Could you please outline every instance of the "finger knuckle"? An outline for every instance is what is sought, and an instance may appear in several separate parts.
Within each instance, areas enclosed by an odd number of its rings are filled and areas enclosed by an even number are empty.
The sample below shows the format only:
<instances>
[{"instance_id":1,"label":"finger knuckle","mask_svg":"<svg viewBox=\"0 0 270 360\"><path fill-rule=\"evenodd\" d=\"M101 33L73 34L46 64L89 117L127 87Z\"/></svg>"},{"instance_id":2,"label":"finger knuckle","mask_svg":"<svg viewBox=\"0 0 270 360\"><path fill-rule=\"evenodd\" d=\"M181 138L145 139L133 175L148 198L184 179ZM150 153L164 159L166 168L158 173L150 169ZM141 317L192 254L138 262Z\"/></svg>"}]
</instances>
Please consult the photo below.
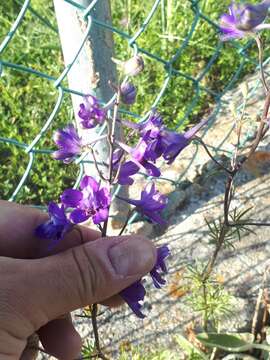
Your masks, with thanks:
<instances>
[{"instance_id":1,"label":"finger knuckle","mask_svg":"<svg viewBox=\"0 0 270 360\"><path fill-rule=\"evenodd\" d=\"M89 304L89 302L96 298L98 286L98 276L96 267L93 258L88 253L84 245L79 248L72 248L72 255L78 274L78 289L80 298L82 303Z\"/></svg>"}]
</instances>

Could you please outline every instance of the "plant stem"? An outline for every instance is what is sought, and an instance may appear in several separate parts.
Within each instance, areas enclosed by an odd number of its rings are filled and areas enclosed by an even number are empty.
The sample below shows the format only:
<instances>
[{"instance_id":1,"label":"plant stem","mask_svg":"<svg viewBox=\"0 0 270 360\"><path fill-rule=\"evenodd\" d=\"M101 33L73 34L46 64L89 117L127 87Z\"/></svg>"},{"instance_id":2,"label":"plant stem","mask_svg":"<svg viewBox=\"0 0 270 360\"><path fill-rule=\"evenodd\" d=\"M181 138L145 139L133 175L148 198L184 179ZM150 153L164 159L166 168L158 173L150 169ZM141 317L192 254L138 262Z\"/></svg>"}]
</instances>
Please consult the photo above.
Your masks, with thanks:
<instances>
[{"instance_id":1,"label":"plant stem","mask_svg":"<svg viewBox=\"0 0 270 360\"><path fill-rule=\"evenodd\" d=\"M269 88L267 83L265 77L263 66L263 49L262 42L261 38L257 35L256 34L255 38L257 45L259 53L259 62L261 78L266 94L269 92Z\"/></svg>"},{"instance_id":2,"label":"plant stem","mask_svg":"<svg viewBox=\"0 0 270 360\"><path fill-rule=\"evenodd\" d=\"M196 137L193 138L200 143L204 148L210 158L220 167L225 171L230 174L233 172L229 169L228 169L222 164L215 159L209 150L207 146L202 139L196 136Z\"/></svg>"},{"instance_id":3,"label":"plant stem","mask_svg":"<svg viewBox=\"0 0 270 360\"><path fill-rule=\"evenodd\" d=\"M98 306L97 304L93 304L91 314L92 325L94 334L95 342L95 347L97 351L97 356L102 359L104 360L108 360L102 352L100 346L98 330L97 321Z\"/></svg>"},{"instance_id":4,"label":"plant stem","mask_svg":"<svg viewBox=\"0 0 270 360\"><path fill-rule=\"evenodd\" d=\"M128 224L128 222L134 212L134 208L133 210L129 210L128 214L127 215L126 220L119 234L117 235L120 236L121 236L126 228Z\"/></svg>"},{"instance_id":5,"label":"plant stem","mask_svg":"<svg viewBox=\"0 0 270 360\"><path fill-rule=\"evenodd\" d=\"M113 115L112 124L111 123L110 125L108 121L108 133L107 137L109 148L109 169L108 173L109 173L108 179L108 183L111 191L111 189L113 182L113 154L115 139L115 133L117 118L119 104L120 98L120 89L119 87L117 94L114 107L114 111ZM102 231L102 237L105 237L107 233L108 219L106 219L103 226Z\"/></svg>"},{"instance_id":6,"label":"plant stem","mask_svg":"<svg viewBox=\"0 0 270 360\"><path fill-rule=\"evenodd\" d=\"M115 139L115 134L117 117L120 98L120 90L119 88L117 95L114 107L114 111L113 116L112 123L107 122L108 126L108 131L107 138L109 149L109 160L108 179L105 179L110 188L110 192L113 184L113 155ZM92 315L91 317L94 334L95 341L95 345L97 352L97 356L102 359L106 359L100 348L99 336L98 332L97 319L97 314L98 308L97 304L93 304ZM107 235L108 217L104 222L101 233L101 236L104 237ZM108 210L110 212L110 205Z\"/></svg>"}]
</instances>

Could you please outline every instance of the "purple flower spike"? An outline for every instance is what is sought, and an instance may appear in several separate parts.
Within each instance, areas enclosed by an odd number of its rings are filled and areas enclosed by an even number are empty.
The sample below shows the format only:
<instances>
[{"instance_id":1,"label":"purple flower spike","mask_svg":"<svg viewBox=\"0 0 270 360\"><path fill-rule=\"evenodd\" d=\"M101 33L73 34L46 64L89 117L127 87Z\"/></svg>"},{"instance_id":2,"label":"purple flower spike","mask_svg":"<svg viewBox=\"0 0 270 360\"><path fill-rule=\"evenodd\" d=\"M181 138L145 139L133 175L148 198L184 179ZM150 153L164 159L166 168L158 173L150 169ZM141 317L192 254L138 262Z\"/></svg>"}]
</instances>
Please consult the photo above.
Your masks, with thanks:
<instances>
[{"instance_id":1,"label":"purple flower spike","mask_svg":"<svg viewBox=\"0 0 270 360\"><path fill-rule=\"evenodd\" d=\"M51 239L54 244L61 240L67 232L71 230L72 226L71 222L67 219L64 206L59 207L56 203L50 202L48 206L48 213L50 218L47 222L40 225L35 229L35 235L40 238Z\"/></svg>"},{"instance_id":2,"label":"purple flower spike","mask_svg":"<svg viewBox=\"0 0 270 360\"><path fill-rule=\"evenodd\" d=\"M140 280L139 280L120 292L119 294L123 299L129 306L134 313L140 318L144 318L145 316L141 311L142 304L141 306L140 301L143 301L146 293L145 289Z\"/></svg>"},{"instance_id":3,"label":"purple flower spike","mask_svg":"<svg viewBox=\"0 0 270 360\"><path fill-rule=\"evenodd\" d=\"M246 4L237 4L233 2L229 7L229 14L223 14L220 19L220 29L223 34L220 38L224 41L232 39L241 38L245 37L251 32L255 32L264 28L262 24L266 17L268 12L269 5L269 0L266 0L256 5Z\"/></svg>"},{"instance_id":4,"label":"purple flower spike","mask_svg":"<svg viewBox=\"0 0 270 360\"><path fill-rule=\"evenodd\" d=\"M91 129L98 125L103 123L105 119L106 115L106 111L100 107L98 100L93 96L89 95L84 97L84 103L80 104L80 109L78 113L78 116L82 119L81 124L83 128Z\"/></svg>"},{"instance_id":5,"label":"purple flower spike","mask_svg":"<svg viewBox=\"0 0 270 360\"><path fill-rule=\"evenodd\" d=\"M166 281L162 277L159 271L160 271L164 274L168 272L167 271L166 265L164 260L170 255L170 251L167 245L160 246L162 247L157 248L157 258L156 263L154 267L150 272L153 282L156 288L160 289L162 285L165 285Z\"/></svg>"},{"instance_id":6,"label":"purple flower spike","mask_svg":"<svg viewBox=\"0 0 270 360\"><path fill-rule=\"evenodd\" d=\"M121 199L135 206L137 211L146 216L151 220L159 224L166 224L166 222L161 218L160 213L167 205L167 199L165 195L163 195L156 190L154 183L149 183L142 192L140 200L126 199L119 197Z\"/></svg>"},{"instance_id":7,"label":"purple flower spike","mask_svg":"<svg viewBox=\"0 0 270 360\"><path fill-rule=\"evenodd\" d=\"M59 149L59 150L55 151L52 155L56 160L61 160L65 163L69 163L79 154L80 154L82 147L82 141L80 137L78 135L75 128L72 124L68 124L67 127L62 130L58 130L54 133L53 138L54 142L55 142Z\"/></svg>"},{"instance_id":8,"label":"purple flower spike","mask_svg":"<svg viewBox=\"0 0 270 360\"><path fill-rule=\"evenodd\" d=\"M75 208L70 214L70 218L73 223L77 224L85 221L91 217L94 223L95 224L99 224L104 221L108 219L109 213L109 207L111 200L110 194L108 188L101 188L99 183L92 177L88 176L84 176L80 184L81 191L72 189L65 190L61 196L61 200L64 205L68 207Z\"/></svg>"}]
</instances>

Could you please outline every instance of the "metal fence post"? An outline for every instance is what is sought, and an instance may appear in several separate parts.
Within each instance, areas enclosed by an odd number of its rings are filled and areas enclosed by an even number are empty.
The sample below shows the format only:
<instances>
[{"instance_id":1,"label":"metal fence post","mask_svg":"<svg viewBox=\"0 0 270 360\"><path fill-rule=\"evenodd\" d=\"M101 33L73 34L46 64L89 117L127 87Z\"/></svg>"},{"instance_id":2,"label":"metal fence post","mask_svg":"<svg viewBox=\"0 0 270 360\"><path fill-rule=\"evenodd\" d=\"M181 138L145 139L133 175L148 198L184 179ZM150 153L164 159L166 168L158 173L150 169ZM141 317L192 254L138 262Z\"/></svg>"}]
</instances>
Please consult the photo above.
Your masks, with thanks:
<instances>
[{"instance_id":1,"label":"metal fence post","mask_svg":"<svg viewBox=\"0 0 270 360\"><path fill-rule=\"evenodd\" d=\"M108 85L109 80L114 83L117 83L117 74L116 67L111 59L114 55L114 45L112 32L92 23L87 39L77 59L70 69L67 76L70 88L86 94L94 91L98 98L106 102L113 96L113 91ZM87 22L82 18L83 11L63 0L54 0L54 4L65 65L68 66L72 63L75 55L80 45L83 41L87 27ZM97 0L90 14L96 19L105 23L111 24L111 15L110 0ZM108 149L106 141L103 141L98 144L98 160L102 162L108 160ZM79 95L72 94L72 100L76 122L79 126L79 119L77 113L82 99ZM123 215L127 212L127 206L123 206L121 201L114 201L112 212L119 215ZM81 136L93 137L97 134L95 130L87 131L83 130L78 127ZM91 175L95 172L94 165L90 164L84 164L84 170L86 174ZM92 3L90 0L77 0L76 3L79 7L86 8ZM119 220L112 221L115 227L121 227L121 216L119 216ZM120 195L125 196L126 189L122 187ZM121 128L117 128L117 136L119 137L121 132Z\"/></svg>"}]
</instances>

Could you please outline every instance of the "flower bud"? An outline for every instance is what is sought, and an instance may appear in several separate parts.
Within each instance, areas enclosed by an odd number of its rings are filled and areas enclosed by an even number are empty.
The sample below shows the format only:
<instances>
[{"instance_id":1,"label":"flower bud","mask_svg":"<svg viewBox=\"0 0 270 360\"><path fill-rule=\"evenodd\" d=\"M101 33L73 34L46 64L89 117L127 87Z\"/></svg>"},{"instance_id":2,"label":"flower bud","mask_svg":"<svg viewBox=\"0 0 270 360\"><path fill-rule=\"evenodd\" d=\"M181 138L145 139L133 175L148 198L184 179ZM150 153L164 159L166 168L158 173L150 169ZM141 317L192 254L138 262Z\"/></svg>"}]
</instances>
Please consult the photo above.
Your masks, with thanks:
<instances>
[{"instance_id":1,"label":"flower bud","mask_svg":"<svg viewBox=\"0 0 270 360\"><path fill-rule=\"evenodd\" d=\"M260 25L265 19L268 13L268 8L269 6L264 2L261 3L256 5L246 4L238 6L237 16L238 20L236 25L237 29L245 31L249 31L253 30L256 26Z\"/></svg>"},{"instance_id":2,"label":"flower bud","mask_svg":"<svg viewBox=\"0 0 270 360\"><path fill-rule=\"evenodd\" d=\"M126 61L122 61L118 59L111 57L112 61L120 67L124 74L124 75L129 76L135 76L137 75L144 70L144 63L143 59L140 55L136 55Z\"/></svg>"},{"instance_id":3,"label":"flower bud","mask_svg":"<svg viewBox=\"0 0 270 360\"><path fill-rule=\"evenodd\" d=\"M137 91L134 85L130 82L125 82L121 84L120 89L121 101L125 104L130 105L134 103L136 98L137 92Z\"/></svg>"},{"instance_id":4,"label":"flower bud","mask_svg":"<svg viewBox=\"0 0 270 360\"><path fill-rule=\"evenodd\" d=\"M128 76L135 76L137 75L144 70L144 63L143 58L139 55L137 55L124 62L123 66L124 74Z\"/></svg>"}]
</instances>

